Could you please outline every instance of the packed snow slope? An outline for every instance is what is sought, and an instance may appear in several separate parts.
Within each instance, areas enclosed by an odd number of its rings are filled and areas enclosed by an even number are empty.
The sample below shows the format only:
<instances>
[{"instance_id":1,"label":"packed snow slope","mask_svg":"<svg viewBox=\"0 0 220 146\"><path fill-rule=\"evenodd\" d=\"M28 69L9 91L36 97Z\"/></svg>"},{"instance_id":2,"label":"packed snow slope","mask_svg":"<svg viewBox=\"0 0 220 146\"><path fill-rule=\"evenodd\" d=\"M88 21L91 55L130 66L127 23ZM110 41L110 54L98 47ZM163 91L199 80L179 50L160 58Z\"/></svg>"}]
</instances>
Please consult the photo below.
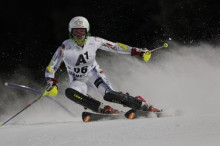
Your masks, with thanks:
<instances>
[{"instance_id":1,"label":"packed snow slope","mask_svg":"<svg viewBox=\"0 0 220 146\"><path fill-rule=\"evenodd\" d=\"M140 119L131 121L125 120L103 121L85 124L78 120L72 122L66 123L51 123L28 125L22 125L6 126L1 128L0 133L0 137L1 139L0 144L3 146L15 146L19 145L24 146L37 146L41 145L50 146L67 146L72 145L87 146L89 145L104 146L102 145L109 146L115 145L120 146L126 145L125 146L141 145L140 146L146 145L157 146L204 146L219 146L220 130L220 114L208 114L210 115L198 116L191 116L166 118L154 119Z\"/></svg>"},{"instance_id":2,"label":"packed snow slope","mask_svg":"<svg viewBox=\"0 0 220 146\"><path fill-rule=\"evenodd\" d=\"M136 145L167 146L218 146L220 142L220 79L220 47L202 43L197 46L183 46L173 43L170 48L159 51L153 54L151 60L147 63L142 62L137 58L126 55L122 55L102 52L97 55L97 60L114 87L119 91L128 92L133 95L142 95L147 101L160 108L175 115L171 117L155 118L128 120L119 120L92 122L86 124L82 122L80 116L83 108L67 99L64 95L65 88L69 86L67 80L65 72L58 77L60 90L59 96L53 98L72 112L68 112L60 106L47 98L42 99L5 125L0 128L0 145L6 146L15 145L29 146L42 145L52 146L61 145L90 145L101 146L105 145L110 146L115 145L119 146L123 145L130 146ZM1 86L2 95L0 104L1 108L0 122L3 122L39 96L32 93L17 93L16 89ZM14 76L17 84L29 85L28 78L18 74ZM128 109L119 105L111 104L112 106L125 111ZM101 100L101 96L97 93L91 92L90 94ZM32 88L44 89L37 85L32 85ZM2 86L4 81L1 81Z\"/></svg>"}]
</instances>

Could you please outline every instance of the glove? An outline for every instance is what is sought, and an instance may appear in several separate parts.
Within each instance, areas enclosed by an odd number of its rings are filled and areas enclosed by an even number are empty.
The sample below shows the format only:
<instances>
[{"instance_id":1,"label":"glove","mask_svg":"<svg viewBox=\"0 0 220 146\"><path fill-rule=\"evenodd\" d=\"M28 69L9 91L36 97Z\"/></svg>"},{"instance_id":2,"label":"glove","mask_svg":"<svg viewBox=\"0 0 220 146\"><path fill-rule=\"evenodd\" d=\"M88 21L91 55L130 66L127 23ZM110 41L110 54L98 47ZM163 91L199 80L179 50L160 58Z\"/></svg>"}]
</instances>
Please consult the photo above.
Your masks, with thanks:
<instances>
[{"instance_id":1,"label":"glove","mask_svg":"<svg viewBox=\"0 0 220 146\"><path fill-rule=\"evenodd\" d=\"M142 59L146 62L148 62L151 57L151 51L147 50L149 49L143 48L144 49L140 48L132 48L131 52L131 56L138 56L142 58L144 58Z\"/></svg>"},{"instance_id":2,"label":"glove","mask_svg":"<svg viewBox=\"0 0 220 146\"><path fill-rule=\"evenodd\" d=\"M52 78L50 78L47 82L46 90L49 96L56 96L58 93L58 81L56 79Z\"/></svg>"}]
</instances>

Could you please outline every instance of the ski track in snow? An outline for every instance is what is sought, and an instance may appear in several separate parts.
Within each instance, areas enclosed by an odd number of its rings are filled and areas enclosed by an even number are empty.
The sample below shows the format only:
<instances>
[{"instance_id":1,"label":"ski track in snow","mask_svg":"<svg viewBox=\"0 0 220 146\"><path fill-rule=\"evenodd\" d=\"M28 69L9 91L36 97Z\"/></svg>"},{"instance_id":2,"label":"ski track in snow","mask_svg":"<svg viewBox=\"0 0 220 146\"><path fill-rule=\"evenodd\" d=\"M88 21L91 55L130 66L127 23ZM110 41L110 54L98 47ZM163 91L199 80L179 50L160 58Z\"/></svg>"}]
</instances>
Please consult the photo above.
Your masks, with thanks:
<instances>
[{"instance_id":1,"label":"ski track in snow","mask_svg":"<svg viewBox=\"0 0 220 146\"><path fill-rule=\"evenodd\" d=\"M160 107L176 115L171 117L154 118L130 120L126 119L83 123L80 117L83 108L63 97L65 88L68 86L68 82L60 82L60 91L59 96L54 98L68 108L73 114L72 116L52 101L45 98L35 104L5 125L0 128L0 146L36 146L40 145L51 146L64 146L75 145L86 146L90 145L101 146L120 146L124 145L129 146L141 146L145 145L158 146L219 146L220 140L220 100L219 96L220 80L219 76L220 72L220 52L219 47L214 47L207 44L200 44L200 46L188 47L181 46L173 43L172 50L162 50L155 54L149 63L144 63L137 59L133 59L129 56L107 54L110 56L104 56L98 55L97 60L110 80L114 88L124 92L128 91L133 95L139 94L144 96L147 100L157 107ZM20 97L13 106L15 108L7 108L7 113L0 116L0 122L4 122L27 104ZM124 110L127 110L122 106L109 103L114 107ZM14 95L13 91L7 95L3 90L3 98ZM20 83L25 85L25 80L15 80ZM91 93L94 97L100 97L95 93ZM29 102L36 98L34 94ZM1 107L8 107L3 104L0 102ZM8 91L12 91L12 89L4 89Z\"/></svg>"}]
</instances>

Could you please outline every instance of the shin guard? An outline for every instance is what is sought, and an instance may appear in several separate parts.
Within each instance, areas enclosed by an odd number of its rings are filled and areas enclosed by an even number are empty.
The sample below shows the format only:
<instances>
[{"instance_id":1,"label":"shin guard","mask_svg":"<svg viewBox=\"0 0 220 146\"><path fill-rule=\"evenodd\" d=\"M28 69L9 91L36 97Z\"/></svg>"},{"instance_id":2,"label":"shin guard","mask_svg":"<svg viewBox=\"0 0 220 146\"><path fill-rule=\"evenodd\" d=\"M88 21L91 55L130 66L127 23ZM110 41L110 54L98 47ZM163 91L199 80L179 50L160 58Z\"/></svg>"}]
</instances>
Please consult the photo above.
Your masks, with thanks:
<instances>
[{"instance_id":1,"label":"shin guard","mask_svg":"<svg viewBox=\"0 0 220 146\"><path fill-rule=\"evenodd\" d=\"M65 95L71 100L77 103L78 104L79 104L92 110L93 111L98 112L99 107L101 103L101 102L98 101L83 94L71 88L67 88L65 92Z\"/></svg>"},{"instance_id":2,"label":"shin guard","mask_svg":"<svg viewBox=\"0 0 220 146\"><path fill-rule=\"evenodd\" d=\"M106 93L104 97L104 100L111 102L118 103L131 108L139 110L140 108L141 110L142 102L142 101L134 97L121 93L121 92L110 91Z\"/></svg>"}]
</instances>

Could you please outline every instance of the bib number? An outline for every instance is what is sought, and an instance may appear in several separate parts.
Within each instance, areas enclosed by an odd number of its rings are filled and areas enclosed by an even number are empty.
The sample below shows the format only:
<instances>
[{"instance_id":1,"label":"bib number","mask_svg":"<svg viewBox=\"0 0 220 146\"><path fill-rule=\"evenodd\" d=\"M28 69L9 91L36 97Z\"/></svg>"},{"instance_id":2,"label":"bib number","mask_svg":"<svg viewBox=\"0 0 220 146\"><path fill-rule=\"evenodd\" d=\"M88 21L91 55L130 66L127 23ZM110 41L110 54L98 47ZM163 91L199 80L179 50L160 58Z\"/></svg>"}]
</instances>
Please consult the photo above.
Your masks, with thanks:
<instances>
[{"instance_id":1,"label":"bib number","mask_svg":"<svg viewBox=\"0 0 220 146\"><path fill-rule=\"evenodd\" d=\"M76 73L80 73L85 74L88 70L88 66L83 66L85 67L78 68L74 68L74 72Z\"/></svg>"}]
</instances>

